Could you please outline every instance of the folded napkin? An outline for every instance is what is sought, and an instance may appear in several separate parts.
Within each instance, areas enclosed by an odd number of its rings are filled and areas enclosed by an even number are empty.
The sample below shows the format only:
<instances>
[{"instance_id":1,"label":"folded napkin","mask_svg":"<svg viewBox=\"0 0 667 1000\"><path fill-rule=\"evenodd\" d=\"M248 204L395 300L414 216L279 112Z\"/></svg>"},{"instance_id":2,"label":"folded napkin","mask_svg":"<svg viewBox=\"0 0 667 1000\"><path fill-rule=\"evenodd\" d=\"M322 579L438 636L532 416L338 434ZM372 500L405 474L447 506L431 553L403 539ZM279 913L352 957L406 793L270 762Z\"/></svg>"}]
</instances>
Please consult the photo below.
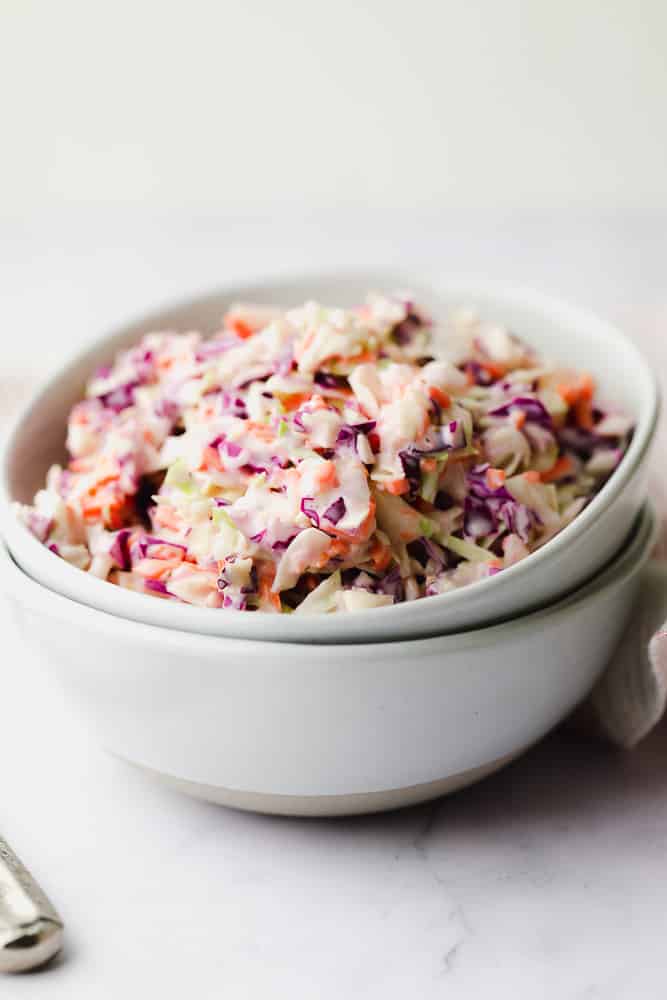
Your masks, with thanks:
<instances>
[{"instance_id":1,"label":"folded napkin","mask_svg":"<svg viewBox=\"0 0 667 1000\"><path fill-rule=\"evenodd\" d=\"M652 560L644 572L640 595L631 624L604 674L590 695L586 704L575 713L577 727L603 736L621 747L631 748L647 735L660 720L667 704L667 560L667 531L657 551L661 558ZM31 379L3 378L0 382L0 427L31 389Z\"/></svg>"},{"instance_id":2,"label":"folded napkin","mask_svg":"<svg viewBox=\"0 0 667 1000\"><path fill-rule=\"evenodd\" d=\"M644 571L639 596L632 620L608 667L590 695L589 707L600 731L616 744L627 748L635 746L661 720L667 701L667 562L652 560Z\"/></svg>"}]
</instances>

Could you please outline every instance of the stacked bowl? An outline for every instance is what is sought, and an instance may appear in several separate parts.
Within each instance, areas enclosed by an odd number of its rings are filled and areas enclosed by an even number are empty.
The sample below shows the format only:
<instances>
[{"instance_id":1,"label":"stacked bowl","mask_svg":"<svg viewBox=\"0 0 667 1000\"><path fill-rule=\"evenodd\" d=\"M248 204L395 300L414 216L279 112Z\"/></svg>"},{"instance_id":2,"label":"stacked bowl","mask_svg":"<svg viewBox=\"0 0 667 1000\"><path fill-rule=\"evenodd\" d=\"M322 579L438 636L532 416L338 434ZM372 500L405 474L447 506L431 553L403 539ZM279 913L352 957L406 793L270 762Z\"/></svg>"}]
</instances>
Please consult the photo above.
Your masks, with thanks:
<instances>
[{"instance_id":1,"label":"stacked bowl","mask_svg":"<svg viewBox=\"0 0 667 1000\"><path fill-rule=\"evenodd\" d=\"M584 698L607 663L627 623L656 531L656 519L646 499L647 458L658 418L659 402L655 380L637 350L615 328L587 313L535 293L486 282L420 282L408 275L318 276L239 287L161 311L103 339L61 371L31 399L6 436L0 481L3 546L0 556L1 580L15 605L27 640L40 647L106 748L192 794L239 807L285 814L326 815L373 811L423 801L467 784L500 767L542 736ZM173 604L112 586L57 559L15 517L13 501L30 502L51 464L63 458L66 419L91 372L150 329L212 330L232 301L297 303L311 298L351 305L373 288L409 287L434 315L473 303L481 315L507 326L545 355L594 373L604 396L615 400L635 422L635 435L617 470L581 514L542 548L500 574L452 592L409 603L338 615L253 615Z\"/></svg>"}]
</instances>

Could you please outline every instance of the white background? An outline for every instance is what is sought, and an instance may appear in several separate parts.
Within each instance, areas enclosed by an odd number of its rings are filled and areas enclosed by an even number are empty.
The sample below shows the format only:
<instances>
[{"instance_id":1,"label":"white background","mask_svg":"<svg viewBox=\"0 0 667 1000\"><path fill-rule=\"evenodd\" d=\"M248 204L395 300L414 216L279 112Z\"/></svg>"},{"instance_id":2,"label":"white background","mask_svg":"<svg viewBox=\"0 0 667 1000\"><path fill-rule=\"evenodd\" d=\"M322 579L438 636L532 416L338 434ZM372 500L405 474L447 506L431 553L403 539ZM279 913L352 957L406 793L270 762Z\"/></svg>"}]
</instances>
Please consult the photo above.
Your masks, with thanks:
<instances>
[{"instance_id":1,"label":"white background","mask_svg":"<svg viewBox=\"0 0 667 1000\"><path fill-rule=\"evenodd\" d=\"M466 272L527 282L595 307L638 336L664 379L667 319L667 72L664 52L667 6L656 0L493 2L319 2L61 3L0 0L0 404L97 334L161 301L259 273L313 267L395 266L401 270ZM15 1000L107 1000L193 996L197 1000L436 1000L441 997L564 1000L656 1000L664 975L665 862L667 855L667 729L663 726L634 754L624 755L562 730L499 776L453 798L393 815L346 821L303 822L248 816L181 798L104 755L52 681L48 662L29 655L0 600L2 646L0 827L51 893L68 923L67 951L57 966L37 976L0 982L0 996Z\"/></svg>"},{"instance_id":2,"label":"white background","mask_svg":"<svg viewBox=\"0 0 667 1000\"><path fill-rule=\"evenodd\" d=\"M103 5L79 0L0 0L0 214L24 215L57 205L129 204L151 209L197 208L248 212L288 205L299 216L316 206L371 206L388 211L422 209L643 209L666 208L667 132L665 128L667 5L661 0L377 0L280 0L193 0L187 3L128 0Z\"/></svg>"}]
</instances>

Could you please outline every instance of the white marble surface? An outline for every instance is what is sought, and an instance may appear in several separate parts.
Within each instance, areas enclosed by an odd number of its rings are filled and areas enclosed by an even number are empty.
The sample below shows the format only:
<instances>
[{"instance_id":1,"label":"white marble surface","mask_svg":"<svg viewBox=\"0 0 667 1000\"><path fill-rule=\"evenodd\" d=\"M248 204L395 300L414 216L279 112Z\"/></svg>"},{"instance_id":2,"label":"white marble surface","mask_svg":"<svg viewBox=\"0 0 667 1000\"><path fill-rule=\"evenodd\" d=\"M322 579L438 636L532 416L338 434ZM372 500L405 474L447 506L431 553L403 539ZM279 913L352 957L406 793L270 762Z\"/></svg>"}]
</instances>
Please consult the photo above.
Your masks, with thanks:
<instances>
[{"instance_id":1,"label":"white marble surface","mask_svg":"<svg viewBox=\"0 0 667 1000\"><path fill-rule=\"evenodd\" d=\"M154 785L140 773L104 755L49 677L48 662L39 662L23 647L4 604L0 606L3 639L0 756L3 764L0 827L51 893L68 923L68 947L60 963L43 973L0 983L0 995L16 1000L116 1000L120 997L177 997L291 1000L517 997L652 1000L661 994L665 966L664 915L667 898L667 726L663 725L634 754L623 754L562 729L501 774L449 799L392 815L337 821L296 821L244 815L190 800ZM657 359L664 350L664 262L667 258L667 227L656 220L500 220L487 232L481 223L407 222L393 229L373 219L351 236L341 221L300 223L285 239L275 225L111 217L101 212L96 218L29 220L2 227L0 262L10 279L3 301L2 371L22 377L53 364L87 336L161 299L252 271L316 263L388 262L500 274L574 296L644 331L646 347Z\"/></svg>"}]
</instances>

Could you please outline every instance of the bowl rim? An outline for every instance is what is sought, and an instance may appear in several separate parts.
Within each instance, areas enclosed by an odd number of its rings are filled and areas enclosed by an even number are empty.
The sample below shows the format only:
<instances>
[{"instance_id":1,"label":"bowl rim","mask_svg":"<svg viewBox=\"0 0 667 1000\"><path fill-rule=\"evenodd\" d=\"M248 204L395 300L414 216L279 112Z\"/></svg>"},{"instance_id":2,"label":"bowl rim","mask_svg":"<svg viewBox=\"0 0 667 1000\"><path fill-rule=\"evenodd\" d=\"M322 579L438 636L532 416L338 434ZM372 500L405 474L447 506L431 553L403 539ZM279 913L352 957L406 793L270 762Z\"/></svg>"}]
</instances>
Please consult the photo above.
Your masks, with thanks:
<instances>
[{"instance_id":1,"label":"bowl rim","mask_svg":"<svg viewBox=\"0 0 667 1000\"><path fill-rule=\"evenodd\" d=\"M572 545L614 502L644 462L653 440L661 409L661 395L657 376L633 342L614 324L596 315L593 311L532 288L495 279L449 276L443 280L429 274L411 276L415 287L426 286L435 294L488 297L549 315L552 321L585 328L592 337L618 345L623 350L632 352L649 394L640 399L641 410L632 440L617 469L579 515L539 549L499 574L473 583L457 591L429 597L429 608L435 619L445 600L449 609L472 593L481 599L500 585L507 587L532 568L540 569L551 556ZM343 272L317 270L260 276L250 281L233 282L214 290L172 301L143 313L140 317L120 324L95 339L85 350L74 352L58 369L40 383L4 431L0 456L0 530L11 546L12 534L19 531L23 545L30 546L36 559L54 558L16 516L8 482L9 453L24 420L42 403L65 373L74 368L90 364L103 347L116 351L115 343L136 333L139 328L156 322L164 315L205 305L225 296L239 298L252 295L265 286L275 288L305 281L364 284L390 283L397 287L410 285L410 273L402 273L388 269L380 274L371 271ZM174 623L174 602L157 601L151 595L125 591L96 579L60 559L56 572L70 582L70 592L90 591L99 596L93 607L107 607L111 615L128 602L138 610L133 620L147 623L149 619L163 627L199 634L204 622L209 626L211 609L179 604L178 622ZM354 612L357 629L370 618L377 625L403 622L410 617L411 601L400 604ZM281 616L282 644L296 643L303 622L315 623L331 616L319 614ZM226 637L225 624L247 622L247 613L228 608L219 628L206 628L201 634ZM340 614L339 625L343 642L346 615Z\"/></svg>"},{"instance_id":2,"label":"bowl rim","mask_svg":"<svg viewBox=\"0 0 667 1000\"><path fill-rule=\"evenodd\" d=\"M125 635L142 644L167 643L173 648L187 652L206 651L219 656L224 641L226 656L234 653L266 656L268 646L281 658L308 659L333 656L336 663L362 662L370 646L374 653L417 657L432 649L444 653L500 642L510 634L517 636L540 626L560 621L576 608L582 608L623 583L641 570L648 560L658 535L659 523L653 503L647 498L636 520L631 538L601 571L570 594L538 609L500 623L453 633L414 638L362 643L321 643L309 645L271 640L243 639L202 634L135 621L81 603L51 590L28 575L14 561L4 542L0 541L0 586L11 599L38 607L52 618L57 611L74 625L78 622L94 623L96 633L116 634L120 627Z\"/></svg>"}]
</instances>

